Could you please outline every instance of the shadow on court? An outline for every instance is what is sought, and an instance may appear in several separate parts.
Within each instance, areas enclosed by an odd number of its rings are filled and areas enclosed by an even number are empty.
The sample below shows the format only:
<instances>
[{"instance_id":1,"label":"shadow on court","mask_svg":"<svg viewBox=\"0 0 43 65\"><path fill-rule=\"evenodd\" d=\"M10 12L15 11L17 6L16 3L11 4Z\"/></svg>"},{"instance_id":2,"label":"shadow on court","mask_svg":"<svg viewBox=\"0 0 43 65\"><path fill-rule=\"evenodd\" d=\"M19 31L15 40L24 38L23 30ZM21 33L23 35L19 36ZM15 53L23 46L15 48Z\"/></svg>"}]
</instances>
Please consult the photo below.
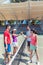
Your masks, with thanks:
<instances>
[{"instance_id":1,"label":"shadow on court","mask_svg":"<svg viewBox=\"0 0 43 65\"><path fill-rule=\"evenodd\" d=\"M24 59L21 57L29 57L29 55L25 53L19 53L16 57L12 64L13 65L20 65L20 63L24 63L26 65L30 65L26 62L30 61L28 59Z\"/></svg>"},{"instance_id":2,"label":"shadow on court","mask_svg":"<svg viewBox=\"0 0 43 65\"><path fill-rule=\"evenodd\" d=\"M23 59L15 59L15 60L23 63L27 65L28 65L27 61L29 60Z\"/></svg>"},{"instance_id":3,"label":"shadow on court","mask_svg":"<svg viewBox=\"0 0 43 65\"><path fill-rule=\"evenodd\" d=\"M3 64L4 60L5 59L0 58L0 65L5 65Z\"/></svg>"},{"instance_id":4,"label":"shadow on court","mask_svg":"<svg viewBox=\"0 0 43 65\"><path fill-rule=\"evenodd\" d=\"M25 57L25 56L28 57L31 55L24 53L18 53L21 55Z\"/></svg>"}]
</instances>

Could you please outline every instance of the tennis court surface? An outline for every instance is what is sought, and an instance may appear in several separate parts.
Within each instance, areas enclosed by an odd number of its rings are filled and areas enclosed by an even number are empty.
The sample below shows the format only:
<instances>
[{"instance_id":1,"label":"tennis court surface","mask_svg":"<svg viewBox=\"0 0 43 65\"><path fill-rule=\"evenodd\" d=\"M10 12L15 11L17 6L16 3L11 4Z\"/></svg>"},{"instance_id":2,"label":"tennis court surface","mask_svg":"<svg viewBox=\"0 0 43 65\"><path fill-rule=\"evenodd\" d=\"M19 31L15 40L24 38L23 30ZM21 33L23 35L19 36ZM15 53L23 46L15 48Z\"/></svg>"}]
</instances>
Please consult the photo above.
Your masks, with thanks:
<instances>
[{"instance_id":1,"label":"tennis court surface","mask_svg":"<svg viewBox=\"0 0 43 65\"><path fill-rule=\"evenodd\" d=\"M25 46L26 44L27 43L23 40L25 40L23 35L18 37L18 41L19 47L16 53L12 58L9 64L10 65L36 65L35 63L36 61L36 57L34 53L33 57L33 63L31 64L27 64L27 62L29 59L29 55L27 50L27 46ZM38 46L39 50L40 62L41 65L43 65L43 35L38 35L38 42L39 48ZM5 65L3 63L4 59L4 55L2 54L4 54L4 50L3 39L3 35L0 35L0 65Z\"/></svg>"}]
</instances>

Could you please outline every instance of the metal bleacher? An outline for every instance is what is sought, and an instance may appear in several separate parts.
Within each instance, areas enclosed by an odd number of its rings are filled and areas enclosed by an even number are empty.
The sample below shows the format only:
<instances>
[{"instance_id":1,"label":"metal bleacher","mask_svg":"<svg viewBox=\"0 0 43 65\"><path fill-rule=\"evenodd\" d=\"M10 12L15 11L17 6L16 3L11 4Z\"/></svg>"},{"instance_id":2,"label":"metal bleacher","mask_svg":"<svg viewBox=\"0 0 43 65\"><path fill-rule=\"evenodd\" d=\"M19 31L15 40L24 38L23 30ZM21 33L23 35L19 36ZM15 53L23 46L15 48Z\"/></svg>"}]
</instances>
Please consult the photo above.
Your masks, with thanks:
<instances>
[{"instance_id":1,"label":"metal bleacher","mask_svg":"<svg viewBox=\"0 0 43 65\"><path fill-rule=\"evenodd\" d=\"M21 32L24 32L22 33L26 34L26 30L27 24L18 24L20 25L15 26L17 25L12 25L11 27L11 31L15 28L17 28L17 34ZM43 34L43 30L40 24L31 25L30 23L30 28L33 29L34 28L37 32L39 34ZM4 26L0 26L0 33L3 33L6 27Z\"/></svg>"},{"instance_id":2,"label":"metal bleacher","mask_svg":"<svg viewBox=\"0 0 43 65\"><path fill-rule=\"evenodd\" d=\"M31 30L33 27L37 32L39 34L43 34L43 30L42 30L40 25L39 24L35 25L30 25Z\"/></svg>"}]
</instances>

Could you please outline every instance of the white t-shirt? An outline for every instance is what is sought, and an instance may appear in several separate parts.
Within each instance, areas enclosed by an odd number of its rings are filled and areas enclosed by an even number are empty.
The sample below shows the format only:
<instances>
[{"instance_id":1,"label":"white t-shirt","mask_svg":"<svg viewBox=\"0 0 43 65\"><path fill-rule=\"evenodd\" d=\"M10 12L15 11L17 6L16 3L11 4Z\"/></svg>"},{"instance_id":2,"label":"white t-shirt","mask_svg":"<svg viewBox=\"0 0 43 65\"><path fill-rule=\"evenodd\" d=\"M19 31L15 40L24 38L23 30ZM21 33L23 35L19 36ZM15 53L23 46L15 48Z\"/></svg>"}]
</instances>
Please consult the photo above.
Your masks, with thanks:
<instances>
[{"instance_id":1,"label":"white t-shirt","mask_svg":"<svg viewBox=\"0 0 43 65\"><path fill-rule=\"evenodd\" d=\"M26 36L30 37L26 39L28 40L26 41L31 41L30 35L31 37L31 31L30 30L26 32Z\"/></svg>"}]
</instances>

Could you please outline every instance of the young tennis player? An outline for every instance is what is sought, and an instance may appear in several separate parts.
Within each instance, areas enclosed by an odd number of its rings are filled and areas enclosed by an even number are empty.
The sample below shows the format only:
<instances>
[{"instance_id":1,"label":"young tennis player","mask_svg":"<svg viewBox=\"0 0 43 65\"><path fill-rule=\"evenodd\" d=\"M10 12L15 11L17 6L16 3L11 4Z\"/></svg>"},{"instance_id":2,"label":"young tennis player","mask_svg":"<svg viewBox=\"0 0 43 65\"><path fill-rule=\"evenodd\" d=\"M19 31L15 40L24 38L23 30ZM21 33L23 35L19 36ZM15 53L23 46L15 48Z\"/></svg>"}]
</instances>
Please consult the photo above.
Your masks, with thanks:
<instances>
[{"instance_id":1,"label":"young tennis player","mask_svg":"<svg viewBox=\"0 0 43 65\"><path fill-rule=\"evenodd\" d=\"M33 51L35 51L37 59L37 64L40 65L38 52L38 47L37 49L38 45L38 40L37 42L38 38L37 40L37 35L35 30L31 30L31 38L30 49L31 50L30 55L30 63L32 63L32 57Z\"/></svg>"},{"instance_id":2,"label":"young tennis player","mask_svg":"<svg viewBox=\"0 0 43 65\"><path fill-rule=\"evenodd\" d=\"M18 48L18 38L17 40L18 34L16 34L16 29L13 29L12 33L12 37L13 43L12 42L13 48L13 56L15 54Z\"/></svg>"}]
</instances>

